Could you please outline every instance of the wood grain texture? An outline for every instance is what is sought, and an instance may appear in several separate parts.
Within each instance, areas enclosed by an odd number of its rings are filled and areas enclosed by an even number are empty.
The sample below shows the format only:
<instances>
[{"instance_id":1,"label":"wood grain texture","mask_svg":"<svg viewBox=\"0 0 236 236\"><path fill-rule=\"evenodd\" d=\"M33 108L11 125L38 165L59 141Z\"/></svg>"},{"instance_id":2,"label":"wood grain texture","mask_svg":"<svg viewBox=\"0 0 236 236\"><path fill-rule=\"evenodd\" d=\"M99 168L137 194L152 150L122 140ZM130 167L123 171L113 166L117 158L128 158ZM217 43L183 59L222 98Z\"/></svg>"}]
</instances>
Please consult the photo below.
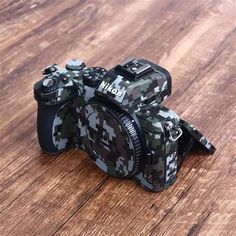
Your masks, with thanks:
<instances>
[{"instance_id":1,"label":"wood grain texture","mask_svg":"<svg viewBox=\"0 0 236 236\"><path fill-rule=\"evenodd\" d=\"M235 143L236 63L236 6L234 0L149 0L141 1L115 0L111 1L101 0L82 1L75 0L35 1L31 0L27 1L2 0L0 6L0 184L0 235L191 235L236 235L236 148ZM176 111L179 115L193 123L209 137L218 148L214 156L204 156L200 153L192 154L183 167L175 184L163 193L150 193L132 181L110 178L96 167L85 152L77 150L72 150L56 157L52 157L42 153L38 144L36 132L36 103L33 98L32 89L33 84L40 79L40 69L52 63L64 64L69 58L83 58L89 66L96 65L108 68L118 63L123 59L132 56L141 57L159 63L170 71L173 77L173 93L165 105Z\"/></svg>"}]
</instances>

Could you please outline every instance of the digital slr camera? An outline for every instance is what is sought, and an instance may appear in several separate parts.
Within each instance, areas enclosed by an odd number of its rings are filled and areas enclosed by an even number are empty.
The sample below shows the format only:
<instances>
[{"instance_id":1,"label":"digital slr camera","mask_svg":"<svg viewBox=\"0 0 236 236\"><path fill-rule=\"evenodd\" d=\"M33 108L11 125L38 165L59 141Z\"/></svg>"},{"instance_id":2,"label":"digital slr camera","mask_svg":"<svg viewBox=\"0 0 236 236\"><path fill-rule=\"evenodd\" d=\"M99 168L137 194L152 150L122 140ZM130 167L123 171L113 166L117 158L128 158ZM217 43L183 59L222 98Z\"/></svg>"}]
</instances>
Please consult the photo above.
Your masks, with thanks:
<instances>
[{"instance_id":1,"label":"digital slr camera","mask_svg":"<svg viewBox=\"0 0 236 236\"><path fill-rule=\"evenodd\" d=\"M214 146L199 132L191 125L182 119L173 111L163 106L162 102L171 94L171 77L167 70L158 65L146 60L131 58L109 70L99 67L87 67L82 60L72 60L66 64L65 68L61 68L55 64L45 68L43 72L44 78L34 85L34 96L38 103L37 129L40 146L46 153L56 154L75 147L83 149L87 151L97 166L105 172L114 177L134 179L144 187L155 192L164 190L175 182L178 171L186 155L190 150L196 144L212 155L215 150Z\"/></svg>"}]
</instances>

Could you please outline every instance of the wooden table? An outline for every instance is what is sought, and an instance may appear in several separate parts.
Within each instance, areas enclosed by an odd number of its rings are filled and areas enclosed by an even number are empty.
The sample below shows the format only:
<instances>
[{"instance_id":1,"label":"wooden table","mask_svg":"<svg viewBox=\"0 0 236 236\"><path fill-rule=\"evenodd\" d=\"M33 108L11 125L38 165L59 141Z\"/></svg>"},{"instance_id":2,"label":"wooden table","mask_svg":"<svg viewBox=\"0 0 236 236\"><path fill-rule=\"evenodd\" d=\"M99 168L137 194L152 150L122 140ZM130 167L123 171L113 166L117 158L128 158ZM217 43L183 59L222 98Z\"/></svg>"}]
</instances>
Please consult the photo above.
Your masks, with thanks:
<instances>
[{"instance_id":1,"label":"wooden table","mask_svg":"<svg viewBox=\"0 0 236 236\"><path fill-rule=\"evenodd\" d=\"M104 0L82 1L75 0L65 1L2 0L0 8L0 76L1 82L0 103L1 107L0 120L0 235L115 235L236 235L236 203L235 158L236 150L235 143L236 61L236 6L233 0L180 0L164 1L158 0L132 1L118 0L108 1ZM32 90L33 84L41 78L40 72L42 68L55 62L62 65L70 58L83 58L89 66L96 65L110 68L125 58L132 56L145 58L158 63L169 70L173 77L173 93L165 105L194 124L216 145L218 151L212 156L205 156L201 153L191 155L184 165L175 184L163 193L150 193L132 181L110 178L95 166L87 154L76 149L54 157L42 153L37 140L36 127L36 105Z\"/></svg>"}]
</instances>

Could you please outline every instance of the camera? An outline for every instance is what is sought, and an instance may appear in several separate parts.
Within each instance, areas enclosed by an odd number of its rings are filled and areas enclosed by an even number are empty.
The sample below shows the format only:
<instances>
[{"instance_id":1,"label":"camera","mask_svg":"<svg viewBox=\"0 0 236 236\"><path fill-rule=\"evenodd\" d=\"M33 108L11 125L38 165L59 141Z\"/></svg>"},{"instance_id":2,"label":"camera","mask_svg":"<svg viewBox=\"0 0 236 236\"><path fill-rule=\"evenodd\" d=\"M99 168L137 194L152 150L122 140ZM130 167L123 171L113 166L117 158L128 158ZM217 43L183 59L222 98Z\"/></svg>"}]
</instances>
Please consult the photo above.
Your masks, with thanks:
<instances>
[{"instance_id":1,"label":"camera","mask_svg":"<svg viewBox=\"0 0 236 236\"><path fill-rule=\"evenodd\" d=\"M156 64L144 59L128 58L118 65L109 70L99 67L87 67L82 60L70 60L63 69L55 64L43 69L43 79L34 84L34 96L38 104L37 128L39 143L43 151L50 154L57 154L72 148L80 148L88 152L97 166L105 172L114 177L133 179L147 189L155 192L164 190L176 181L177 174L186 156L193 147L198 147L213 155L215 147L195 128L186 121L182 119L173 111L165 107L162 103L171 93L171 76L167 70Z\"/></svg>"}]
</instances>

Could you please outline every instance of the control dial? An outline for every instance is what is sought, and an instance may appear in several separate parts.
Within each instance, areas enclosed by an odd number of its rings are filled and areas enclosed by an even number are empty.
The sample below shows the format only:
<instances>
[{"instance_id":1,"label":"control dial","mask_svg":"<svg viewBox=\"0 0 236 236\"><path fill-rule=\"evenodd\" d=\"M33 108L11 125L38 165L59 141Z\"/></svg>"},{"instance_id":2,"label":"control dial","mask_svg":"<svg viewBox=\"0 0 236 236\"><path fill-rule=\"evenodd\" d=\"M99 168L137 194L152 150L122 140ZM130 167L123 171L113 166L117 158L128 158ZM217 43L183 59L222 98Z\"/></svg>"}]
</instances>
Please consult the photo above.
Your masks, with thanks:
<instances>
[{"instance_id":1,"label":"control dial","mask_svg":"<svg viewBox=\"0 0 236 236\"><path fill-rule=\"evenodd\" d=\"M97 86L102 79L103 79L105 74L106 74L107 70L105 68L97 67L92 67L84 69L83 74L83 83L88 86L93 87L97 87Z\"/></svg>"},{"instance_id":2,"label":"control dial","mask_svg":"<svg viewBox=\"0 0 236 236\"><path fill-rule=\"evenodd\" d=\"M66 64L66 69L70 70L74 70L78 71L83 69L85 67L85 63L81 60L77 59L74 59L70 61Z\"/></svg>"}]
</instances>

